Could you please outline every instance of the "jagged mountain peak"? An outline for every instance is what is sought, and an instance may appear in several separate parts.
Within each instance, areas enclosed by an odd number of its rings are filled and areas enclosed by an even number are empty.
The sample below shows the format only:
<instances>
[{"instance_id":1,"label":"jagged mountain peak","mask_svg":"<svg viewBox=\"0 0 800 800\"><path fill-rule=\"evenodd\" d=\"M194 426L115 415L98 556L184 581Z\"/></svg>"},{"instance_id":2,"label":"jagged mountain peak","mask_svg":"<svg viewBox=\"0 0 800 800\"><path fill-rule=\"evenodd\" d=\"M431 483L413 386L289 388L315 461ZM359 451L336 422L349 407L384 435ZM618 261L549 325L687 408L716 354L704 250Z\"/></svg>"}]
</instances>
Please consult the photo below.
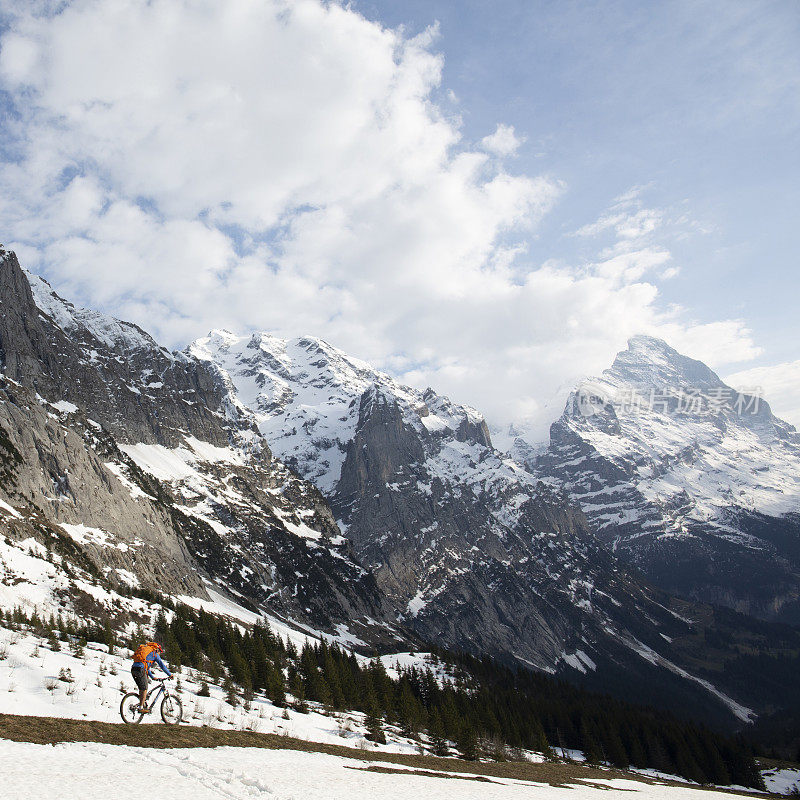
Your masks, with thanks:
<instances>
[{"instance_id":1,"label":"jagged mountain peak","mask_svg":"<svg viewBox=\"0 0 800 800\"><path fill-rule=\"evenodd\" d=\"M201 440L227 446L232 428L241 428L241 420L229 420L219 410L223 393L214 376L196 362L160 346L139 327L98 312L81 309L60 297L45 280L23 270L13 252L7 252L0 263L0 294L5 312L0 318L0 351L5 376L35 391L48 402L68 402L85 411L91 407L91 417L112 432L120 441L156 443L171 446L180 444L191 429Z\"/></svg>"},{"instance_id":2,"label":"jagged mountain peak","mask_svg":"<svg viewBox=\"0 0 800 800\"><path fill-rule=\"evenodd\" d=\"M456 404L430 389L424 392L408 387L362 360L348 354L323 339L307 335L294 338L284 338L265 332L236 336L227 332L215 331L191 345L185 353L213 366L230 392L231 402L242 409L248 409L275 454L326 492L332 491L339 479L347 445L355 437L364 395L381 396L386 402L397 406L405 423L426 437L448 435L463 441L470 440L490 445L489 433L482 416L474 409Z\"/></svg>"},{"instance_id":3,"label":"jagged mountain peak","mask_svg":"<svg viewBox=\"0 0 800 800\"><path fill-rule=\"evenodd\" d=\"M131 352L142 350L157 350L172 361L178 356L157 344L153 338L138 326L90 309L80 308L59 296L48 281L23 269L31 288L35 304L42 311L47 314L65 331L74 336L89 335L105 347L116 351Z\"/></svg>"},{"instance_id":4,"label":"jagged mountain peak","mask_svg":"<svg viewBox=\"0 0 800 800\"><path fill-rule=\"evenodd\" d=\"M48 315L64 331L75 337L87 340L94 339L99 347L130 352L141 350L156 350L172 360L176 357L168 350L158 345L150 335L133 323L122 321L110 315L90 309L80 308L58 295L47 280L30 272L22 267L13 251L0 248L0 265L2 269L3 293L6 302L19 312L24 312L34 305L43 313Z\"/></svg>"},{"instance_id":5,"label":"jagged mountain peak","mask_svg":"<svg viewBox=\"0 0 800 800\"><path fill-rule=\"evenodd\" d=\"M549 447L544 454L532 454L526 464L536 474L560 484L576 498L602 538L664 588L766 617L800 618L800 554L795 543L800 509L800 438L792 426L773 416L764 398L735 392L702 362L688 358L658 338L636 336L601 377L584 381L570 396L562 417L552 425Z\"/></svg>"},{"instance_id":6,"label":"jagged mountain peak","mask_svg":"<svg viewBox=\"0 0 800 800\"><path fill-rule=\"evenodd\" d=\"M638 335L629 339L627 349L618 353L611 368L603 373L603 377L615 383L621 382L641 387L656 388L670 387L677 388L689 386L699 389L707 389L724 385L721 380L704 362L683 355L663 340L649 335Z\"/></svg>"}]
</instances>

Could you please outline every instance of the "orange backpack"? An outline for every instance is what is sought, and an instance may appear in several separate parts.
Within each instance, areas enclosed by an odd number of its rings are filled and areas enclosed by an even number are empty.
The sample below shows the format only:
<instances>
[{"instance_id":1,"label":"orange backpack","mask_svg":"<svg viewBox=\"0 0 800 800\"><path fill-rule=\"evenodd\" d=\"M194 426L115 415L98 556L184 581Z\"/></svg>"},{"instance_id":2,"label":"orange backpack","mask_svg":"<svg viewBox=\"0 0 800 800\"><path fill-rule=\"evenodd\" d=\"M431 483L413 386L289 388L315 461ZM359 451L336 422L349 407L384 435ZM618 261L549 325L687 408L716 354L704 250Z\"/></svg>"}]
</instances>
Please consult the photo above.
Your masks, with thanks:
<instances>
[{"instance_id":1,"label":"orange backpack","mask_svg":"<svg viewBox=\"0 0 800 800\"><path fill-rule=\"evenodd\" d=\"M147 667L147 658L152 652L161 650L158 644L153 642L150 642L139 645L133 655L134 662L142 663Z\"/></svg>"}]
</instances>

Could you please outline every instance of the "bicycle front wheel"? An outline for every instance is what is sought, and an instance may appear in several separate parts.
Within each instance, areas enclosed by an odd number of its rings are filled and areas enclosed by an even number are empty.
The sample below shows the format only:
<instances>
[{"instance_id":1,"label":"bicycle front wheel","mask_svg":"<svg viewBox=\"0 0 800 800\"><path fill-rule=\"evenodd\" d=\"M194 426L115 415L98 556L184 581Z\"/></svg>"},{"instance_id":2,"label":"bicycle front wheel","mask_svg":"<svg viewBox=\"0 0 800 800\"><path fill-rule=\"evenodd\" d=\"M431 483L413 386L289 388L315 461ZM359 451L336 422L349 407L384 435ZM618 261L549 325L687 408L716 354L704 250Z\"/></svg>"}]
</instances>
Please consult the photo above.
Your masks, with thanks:
<instances>
[{"instance_id":1,"label":"bicycle front wheel","mask_svg":"<svg viewBox=\"0 0 800 800\"><path fill-rule=\"evenodd\" d=\"M183 711L182 702L177 696L165 695L161 705L161 712L162 720L167 724L178 724L182 721Z\"/></svg>"},{"instance_id":2,"label":"bicycle front wheel","mask_svg":"<svg viewBox=\"0 0 800 800\"><path fill-rule=\"evenodd\" d=\"M142 721L143 714L140 708L140 698L138 693L132 692L125 695L122 699L120 706L120 713L123 720L127 724L136 724Z\"/></svg>"}]
</instances>

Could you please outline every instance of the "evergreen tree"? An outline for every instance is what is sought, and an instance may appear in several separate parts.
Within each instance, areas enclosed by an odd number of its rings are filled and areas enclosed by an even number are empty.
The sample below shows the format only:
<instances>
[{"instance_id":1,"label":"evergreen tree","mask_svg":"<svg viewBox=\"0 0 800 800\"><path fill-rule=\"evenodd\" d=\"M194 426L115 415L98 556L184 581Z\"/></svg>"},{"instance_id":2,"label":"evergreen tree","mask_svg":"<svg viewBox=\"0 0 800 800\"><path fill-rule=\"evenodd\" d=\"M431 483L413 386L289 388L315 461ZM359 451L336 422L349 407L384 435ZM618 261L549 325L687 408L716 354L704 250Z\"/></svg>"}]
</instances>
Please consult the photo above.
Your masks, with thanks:
<instances>
[{"instance_id":1,"label":"evergreen tree","mask_svg":"<svg viewBox=\"0 0 800 800\"><path fill-rule=\"evenodd\" d=\"M598 745L596 737L585 717L581 722L580 736L581 744L581 748L586 762L590 764L599 764L601 760L601 751Z\"/></svg>"},{"instance_id":2,"label":"evergreen tree","mask_svg":"<svg viewBox=\"0 0 800 800\"><path fill-rule=\"evenodd\" d=\"M478 747L478 737L476 731L468 721L464 721L461 725L456 741L458 751L461 758L472 761L477 760L479 756Z\"/></svg>"},{"instance_id":3,"label":"evergreen tree","mask_svg":"<svg viewBox=\"0 0 800 800\"><path fill-rule=\"evenodd\" d=\"M61 650L61 645L58 637L55 631L51 630L48 639L48 646L52 651L56 652Z\"/></svg>"},{"instance_id":4,"label":"evergreen tree","mask_svg":"<svg viewBox=\"0 0 800 800\"><path fill-rule=\"evenodd\" d=\"M374 742L382 744L386 744L386 738L383 729L382 721L377 699L373 691L366 699L365 706L365 725L368 732L366 738Z\"/></svg>"},{"instance_id":5,"label":"evergreen tree","mask_svg":"<svg viewBox=\"0 0 800 800\"><path fill-rule=\"evenodd\" d=\"M438 711L434 711L430 716L429 727L429 736L432 750L434 755L441 756L445 756L449 755L449 748L444 735L444 728L442 722L441 716Z\"/></svg>"}]
</instances>

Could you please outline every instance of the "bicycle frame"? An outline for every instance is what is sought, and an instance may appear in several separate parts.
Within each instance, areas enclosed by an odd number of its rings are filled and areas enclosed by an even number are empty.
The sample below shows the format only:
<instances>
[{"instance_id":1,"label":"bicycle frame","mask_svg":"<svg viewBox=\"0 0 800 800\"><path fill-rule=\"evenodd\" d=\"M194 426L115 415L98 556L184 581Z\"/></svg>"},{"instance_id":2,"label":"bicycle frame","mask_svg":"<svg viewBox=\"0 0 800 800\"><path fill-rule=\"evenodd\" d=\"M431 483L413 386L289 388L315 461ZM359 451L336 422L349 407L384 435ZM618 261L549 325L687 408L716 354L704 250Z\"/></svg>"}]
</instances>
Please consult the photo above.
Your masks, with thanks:
<instances>
[{"instance_id":1,"label":"bicycle frame","mask_svg":"<svg viewBox=\"0 0 800 800\"><path fill-rule=\"evenodd\" d=\"M166 694L165 679L152 679L160 684L154 693L148 693L147 707L149 711L152 711L158 699Z\"/></svg>"}]
</instances>

